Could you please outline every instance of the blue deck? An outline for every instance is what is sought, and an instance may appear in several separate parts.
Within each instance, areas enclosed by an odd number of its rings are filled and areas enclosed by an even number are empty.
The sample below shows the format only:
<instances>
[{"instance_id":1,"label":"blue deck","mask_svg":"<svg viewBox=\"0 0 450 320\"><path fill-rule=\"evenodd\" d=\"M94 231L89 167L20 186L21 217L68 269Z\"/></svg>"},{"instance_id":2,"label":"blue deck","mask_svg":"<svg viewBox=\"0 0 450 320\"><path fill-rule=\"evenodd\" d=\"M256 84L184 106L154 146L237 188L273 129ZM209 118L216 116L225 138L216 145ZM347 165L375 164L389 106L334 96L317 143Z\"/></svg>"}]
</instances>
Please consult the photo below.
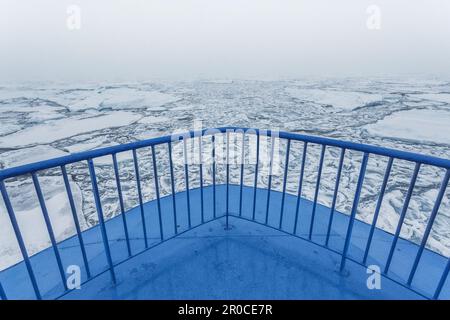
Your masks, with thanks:
<instances>
[{"instance_id":1,"label":"blue deck","mask_svg":"<svg viewBox=\"0 0 450 320\"><path fill-rule=\"evenodd\" d=\"M175 237L172 201L171 196L161 198L163 237L169 241L161 243L156 200L144 204L149 250L145 250L139 206L126 213L132 255L143 252L129 260L122 219L120 215L107 221L106 225L113 262L119 265L114 268L117 278L117 284L112 284L99 226L93 227L83 233L91 274L95 277L82 285L80 290L74 290L64 295L53 249L49 248L30 258L43 298L86 299L419 299L432 295L447 263L447 259L429 250L425 250L410 289L398 283L406 282L418 249L417 245L403 239L399 239L388 275L390 279L383 276L380 290L369 290L366 285L367 269L358 262L362 261L370 226L360 221L355 222L344 273L337 272L340 261L349 219L347 215L335 212L328 249L324 247L326 231L331 209L318 204L312 237L314 244L298 237L308 238L312 207L312 202L304 199L300 202L297 237L291 236L294 226L297 197L286 194L282 230L276 230L279 225L282 193L271 190L268 225L264 226L268 191L264 189L257 189L255 222L246 220L252 218L254 188L243 186L242 217L238 217L240 186L229 185L229 230L225 230L226 185L216 185L216 220L213 215L213 187L204 187L204 224L201 224L200 189L190 189L191 223L193 229L188 230L188 213L186 209L186 192L176 193L178 233ZM35 299L24 262L0 272L0 280L10 299ZM382 271L394 236L376 228L367 264L379 265ZM64 268L70 265L79 265L82 270L82 282L86 280L78 237L72 237L58 244ZM440 294L441 299L450 299L450 285L448 279Z\"/></svg>"}]
</instances>

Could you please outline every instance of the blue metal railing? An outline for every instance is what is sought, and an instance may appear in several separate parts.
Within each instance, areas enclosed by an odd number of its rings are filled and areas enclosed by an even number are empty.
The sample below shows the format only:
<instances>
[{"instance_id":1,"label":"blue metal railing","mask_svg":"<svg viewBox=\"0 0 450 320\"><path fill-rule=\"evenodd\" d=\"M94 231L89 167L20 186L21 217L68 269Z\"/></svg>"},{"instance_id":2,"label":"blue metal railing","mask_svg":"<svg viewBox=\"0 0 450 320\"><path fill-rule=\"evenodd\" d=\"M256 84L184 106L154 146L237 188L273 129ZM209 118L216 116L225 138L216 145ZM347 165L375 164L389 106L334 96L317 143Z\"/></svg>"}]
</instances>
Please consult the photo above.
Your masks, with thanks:
<instances>
[{"instance_id":1,"label":"blue metal railing","mask_svg":"<svg viewBox=\"0 0 450 320\"><path fill-rule=\"evenodd\" d=\"M229 228L230 174L230 134L242 135L238 215L233 216L263 224L327 248L341 255L340 270L344 270L346 261L350 259L348 253L369 157L373 155L387 157L388 161L371 225L362 261L351 260L366 266L384 195L394 160L398 159L413 162L415 166L384 269L383 275L390 278L389 271L421 165L428 165L444 169L445 174L440 186L433 208L407 281L400 284L413 290L411 286L449 182L450 172L450 160L403 151L319 137L276 131L230 127L188 132L184 135L168 136L99 149L7 169L0 170L0 189L11 224L37 300L42 298L24 241L5 184L5 180L31 174L32 179L57 263L65 293L69 291L57 243L37 175L39 171L60 167L81 250L88 281L95 277L91 272L65 165L87 161L103 245L112 281L116 283L115 266L153 247L149 245L144 210L144 204L137 150L150 146L159 226L159 244L178 235L198 226L192 224L187 140L192 139L199 139L201 210L201 224L208 222L205 218L204 195L204 165L202 157L203 137L210 137L212 160L213 220L224 217L217 214L216 202L217 168L216 164L217 146L216 136L223 135L226 146L225 182L226 186L225 212L226 228ZM127 259L114 263L111 254L94 163L94 158L111 155L127 249ZM260 140L262 136L272 137L269 161L268 190L272 190L272 177L275 139L286 140L286 150L283 174L281 206L278 227L269 226L268 221L271 192L267 192L264 223L256 221L256 199L260 166ZM345 237L343 250L339 252L331 248L330 236L346 150L360 151L363 155ZM144 250L133 255L130 246L130 240L116 154L126 151L132 152L140 214L145 244ZM328 147L340 148L340 154L324 245L315 242L312 237L315 224L315 217L321 183L325 154ZM300 208L308 147L311 143L321 146L314 193L311 218L306 238L297 234L298 221L301 221ZM302 142L303 146L295 209L295 220L292 233L282 229L292 141ZM188 215L188 229L182 232L178 231L175 180L175 169L173 158L173 142L183 142L184 164L183 168L186 193L186 207ZM254 165L254 178L251 219L242 218L244 174L245 137L256 136L256 161ZM170 177L170 188L173 208L174 236L164 236L163 213L160 201L161 195L158 180L159 175L157 163L167 167ZM449 259L435 290L429 298L438 298L450 271ZM155 147L161 145L168 146L168 162L164 163L156 156ZM0 298L7 299L7 293L0 282Z\"/></svg>"}]
</instances>

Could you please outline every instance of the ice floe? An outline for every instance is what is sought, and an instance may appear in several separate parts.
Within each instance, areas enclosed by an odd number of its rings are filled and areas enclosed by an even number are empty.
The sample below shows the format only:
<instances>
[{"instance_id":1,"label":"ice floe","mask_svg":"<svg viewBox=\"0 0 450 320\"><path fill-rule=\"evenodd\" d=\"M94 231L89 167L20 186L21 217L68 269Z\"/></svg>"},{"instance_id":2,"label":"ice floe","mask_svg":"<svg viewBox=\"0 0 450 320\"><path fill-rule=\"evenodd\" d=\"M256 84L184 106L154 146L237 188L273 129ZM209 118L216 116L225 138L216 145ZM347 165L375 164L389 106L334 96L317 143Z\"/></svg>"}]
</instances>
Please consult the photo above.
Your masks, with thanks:
<instances>
[{"instance_id":1,"label":"ice floe","mask_svg":"<svg viewBox=\"0 0 450 320\"><path fill-rule=\"evenodd\" d=\"M6 136L0 137L0 147L6 148L11 147L24 146L36 144L44 144L48 143L80 134L104 129L128 125L138 120L141 116L134 113L122 111L119 111L96 117L74 117L57 120L49 121L39 125L33 126Z\"/></svg>"},{"instance_id":2,"label":"ice floe","mask_svg":"<svg viewBox=\"0 0 450 320\"><path fill-rule=\"evenodd\" d=\"M145 108L157 110L163 110L160 106L180 100L178 97L168 94L156 91L146 91L129 88L115 88L104 90L105 91L94 92L83 99L70 104L68 106L72 111L90 109L88 108L122 109L140 109Z\"/></svg>"},{"instance_id":3,"label":"ice floe","mask_svg":"<svg viewBox=\"0 0 450 320\"><path fill-rule=\"evenodd\" d=\"M366 125L365 128L369 134L379 136L398 139L437 144L450 144L450 111L426 109L419 109L417 110L410 110L398 112L388 116L381 120L373 124Z\"/></svg>"},{"instance_id":4,"label":"ice floe","mask_svg":"<svg viewBox=\"0 0 450 320\"><path fill-rule=\"evenodd\" d=\"M40 206L33 186L30 179L10 184L8 189L17 220L29 254L32 255L50 246L50 241ZM75 227L71 211L62 178L54 177L40 177L39 179L46 202L54 233L58 242L71 236L75 233ZM21 256L3 201L0 201L0 270L1 270L19 261ZM70 180L71 189L73 194L75 204L78 214L78 219L83 229L87 225L82 214L82 199L80 189L74 182Z\"/></svg>"},{"instance_id":5,"label":"ice floe","mask_svg":"<svg viewBox=\"0 0 450 320\"><path fill-rule=\"evenodd\" d=\"M286 88L286 92L295 98L300 100L317 103L317 104L328 105L339 108L350 110L368 105L372 103L378 102L383 100L383 96L379 94L367 93L362 92L333 90L317 89Z\"/></svg>"},{"instance_id":6,"label":"ice floe","mask_svg":"<svg viewBox=\"0 0 450 320\"><path fill-rule=\"evenodd\" d=\"M0 162L1 166L5 168L10 167L22 165L35 162L49 159L62 156L68 155L68 153L57 149L47 145L39 145L33 147L20 149L16 150L8 151L1 154Z\"/></svg>"},{"instance_id":7,"label":"ice floe","mask_svg":"<svg viewBox=\"0 0 450 320\"><path fill-rule=\"evenodd\" d=\"M41 160L40 155L51 157L140 140L191 129L195 120L202 119L204 127L215 127L224 125L280 129L402 149L449 158L450 150L448 126L449 118L445 110L449 82L445 80L369 78L365 79L331 79L311 78L304 80L262 81L251 80L144 83L69 85L45 84L0 88L0 161L2 166L9 167L20 163L22 157L30 161ZM417 234L422 233L442 177L433 176L434 171L422 165L418 183L425 176L428 180L413 197L402 233L404 237L417 239ZM412 170L407 164L395 161L401 174L395 173L386 193L378 226L392 232L396 226L406 191L399 187L409 184ZM96 223L97 216L86 162L80 162L72 166L73 191L78 193L77 207L86 224L90 226ZM386 163L376 157L370 157L363 193L357 218L371 223L378 192ZM105 216L110 217L118 213L117 190L111 164L111 156L94 159ZM357 179L361 155L347 153L337 199L337 209L346 213L350 212ZM434 250L450 256L450 199L447 192L428 243ZM117 154L126 209L138 205L131 151ZM23 190L24 197L18 199L22 178L17 181L7 181L7 187L22 218L29 214L32 223L40 217L34 190L27 187ZM0 197L0 260L7 265L20 258L13 239L4 210ZM327 147L325 162L318 202L329 205L333 194L339 151L334 149L333 161ZM55 191L44 190L49 210L68 214L66 195L55 177L42 177L41 187L55 186ZM311 147L307 160L303 196L312 199L314 195L320 148ZM302 145L293 143L286 191L296 195ZM142 165L141 178L145 181L152 176L150 149L145 148L137 155ZM170 180L167 168L162 167L160 174L162 195L170 193ZM175 172L176 190L183 190L184 169L181 165ZM143 183L144 200L149 200L154 193L153 183ZM245 168L244 181L249 186L253 185L254 171L250 166ZM35 252L48 245L48 239L39 231L38 245L30 251ZM267 187L267 164L262 162L260 186ZM173 144L174 159L182 158L182 145ZM158 159L167 159L167 148L157 148ZM230 171L230 180L239 183L239 169ZM190 167L193 187L198 180L198 171ZM205 167L204 178L211 185L211 167ZM274 176L271 186L279 191L282 183ZM217 183L224 183L225 175L217 175ZM25 226L26 232L31 232L33 228ZM67 216L62 223L71 223Z\"/></svg>"},{"instance_id":8,"label":"ice floe","mask_svg":"<svg viewBox=\"0 0 450 320\"><path fill-rule=\"evenodd\" d=\"M450 104L450 93L430 93L428 94L420 94L414 95L414 97L422 99L430 100L439 102L443 102L449 104Z\"/></svg>"}]
</instances>

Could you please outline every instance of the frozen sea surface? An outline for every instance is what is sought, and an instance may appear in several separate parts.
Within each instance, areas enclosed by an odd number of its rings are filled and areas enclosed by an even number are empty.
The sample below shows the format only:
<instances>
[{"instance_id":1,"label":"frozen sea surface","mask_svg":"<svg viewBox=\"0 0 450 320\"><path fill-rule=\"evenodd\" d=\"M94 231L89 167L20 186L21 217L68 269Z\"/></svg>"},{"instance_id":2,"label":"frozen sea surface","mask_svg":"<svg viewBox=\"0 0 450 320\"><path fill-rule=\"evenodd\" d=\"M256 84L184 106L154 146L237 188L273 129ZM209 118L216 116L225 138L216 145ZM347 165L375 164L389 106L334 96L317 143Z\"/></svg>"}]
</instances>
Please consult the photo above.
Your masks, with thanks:
<instances>
[{"instance_id":1,"label":"frozen sea surface","mask_svg":"<svg viewBox=\"0 0 450 320\"><path fill-rule=\"evenodd\" d=\"M277 129L378 145L450 158L450 80L417 78L347 78L270 81L217 79L211 81L165 82L99 83L80 84L42 83L0 86L0 169L72 153L169 134L175 131L192 129L195 121L202 120L203 127L236 126ZM30 253L34 253L50 245L39 209L37 199L29 177L7 180L7 187ZM443 170L422 166L401 235L416 242L421 239L443 175ZM58 240L75 234L59 169L53 169L38 173ZM395 161L377 226L391 232L395 230L413 168L411 162ZM86 163L77 163L67 167L82 229L98 223ZM357 218L371 223L387 160L383 158L370 157ZM345 160L336 209L346 213L350 211L361 158L358 152L347 152ZM119 213L119 207L110 158L106 157L95 160L105 214L110 217ZM450 256L450 197L448 188L427 246L445 255ZM18 261L20 256L2 200L0 200L0 270ZM328 147L325 157L325 164L319 198L320 203L330 206L333 193L339 150ZM130 153L122 153L118 157L126 209L137 204L132 158ZM307 159L303 197L313 198L320 147L311 146ZM301 157L301 143L293 143L287 185L287 192L295 194ZM150 181L153 177L149 150L139 150L143 181ZM153 183L143 183L144 201L154 199ZM160 177L161 191L164 195L170 192L170 181L162 173ZM272 184L274 189L282 190L281 169L274 174ZM262 161L260 187L267 186L267 162ZM178 168L176 180L177 191L184 188L181 164L176 164ZM243 181L250 186L253 181L253 168L247 165ZM199 169L192 165L190 174L195 188ZM239 171L232 167L230 181L239 183ZM205 183L211 183L211 169L205 166ZM182 147L174 144L174 154L182 159ZM158 156L165 156L165 150L158 150ZM218 176L218 182L224 181L225 176ZM268 144L263 144L262 148L269 148Z\"/></svg>"}]
</instances>

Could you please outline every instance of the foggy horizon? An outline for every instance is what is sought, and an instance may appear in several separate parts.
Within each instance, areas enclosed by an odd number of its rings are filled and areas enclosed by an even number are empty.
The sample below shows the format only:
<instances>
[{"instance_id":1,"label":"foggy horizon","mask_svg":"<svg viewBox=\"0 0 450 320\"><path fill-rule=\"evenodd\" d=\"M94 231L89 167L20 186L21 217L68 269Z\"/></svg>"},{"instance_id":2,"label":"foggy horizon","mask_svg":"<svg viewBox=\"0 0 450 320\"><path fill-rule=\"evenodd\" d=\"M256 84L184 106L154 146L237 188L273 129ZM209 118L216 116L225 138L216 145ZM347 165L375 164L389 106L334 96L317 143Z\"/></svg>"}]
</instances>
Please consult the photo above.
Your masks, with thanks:
<instances>
[{"instance_id":1,"label":"foggy horizon","mask_svg":"<svg viewBox=\"0 0 450 320\"><path fill-rule=\"evenodd\" d=\"M314 76L318 77L423 75L450 77L450 1L378 1L350 0L339 2L323 0L317 1L260 1L252 0L241 3L237 1L216 2L200 0L148 1L42 1L38 2L1 0L0 9L0 82L53 81L74 81L78 82L101 81L183 80L220 78L229 79L286 79ZM375 5L379 10L378 28L368 28L368 21L374 13L370 7ZM79 9L79 27L69 28L74 12L69 9L73 4Z\"/></svg>"}]
</instances>

